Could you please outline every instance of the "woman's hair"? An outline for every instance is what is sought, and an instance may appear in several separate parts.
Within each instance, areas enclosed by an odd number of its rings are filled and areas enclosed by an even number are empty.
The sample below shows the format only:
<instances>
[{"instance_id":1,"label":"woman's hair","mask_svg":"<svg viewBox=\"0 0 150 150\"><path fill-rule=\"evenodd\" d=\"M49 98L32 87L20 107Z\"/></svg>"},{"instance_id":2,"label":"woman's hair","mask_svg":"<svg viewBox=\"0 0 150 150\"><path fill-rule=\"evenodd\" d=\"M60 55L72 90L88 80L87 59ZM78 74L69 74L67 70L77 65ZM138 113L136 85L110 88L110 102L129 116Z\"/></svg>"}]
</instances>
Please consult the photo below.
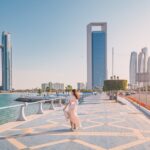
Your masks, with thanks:
<instances>
[{"instance_id":1,"label":"woman's hair","mask_svg":"<svg viewBox=\"0 0 150 150\"><path fill-rule=\"evenodd\" d=\"M80 97L77 90L75 89L73 89L72 92L76 99L79 99Z\"/></svg>"}]
</instances>

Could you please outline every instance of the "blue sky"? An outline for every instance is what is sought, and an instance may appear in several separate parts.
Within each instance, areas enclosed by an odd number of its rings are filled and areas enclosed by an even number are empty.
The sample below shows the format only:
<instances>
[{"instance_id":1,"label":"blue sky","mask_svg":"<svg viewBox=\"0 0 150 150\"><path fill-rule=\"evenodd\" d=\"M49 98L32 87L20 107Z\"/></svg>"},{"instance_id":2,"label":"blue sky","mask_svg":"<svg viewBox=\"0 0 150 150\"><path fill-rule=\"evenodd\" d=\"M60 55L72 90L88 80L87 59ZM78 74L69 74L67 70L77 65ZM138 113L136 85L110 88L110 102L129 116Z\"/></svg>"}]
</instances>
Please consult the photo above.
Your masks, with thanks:
<instances>
[{"instance_id":1,"label":"blue sky","mask_svg":"<svg viewBox=\"0 0 150 150\"><path fill-rule=\"evenodd\" d=\"M129 60L131 51L135 51L139 52L142 47L146 46L150 48L150 0L112 0L114 1L106 0L12 0L0 0L0 32L4 31L8 31L12 33L13 55L13 88L29 88L40 87L41 83L50 81L55 82L62 82L76 86L76 82L86 82L86 25L91 22L102 22L106 21L108 24L108 69L109 77L111 74L111 50L113 46L115 50L115 74L120 76L120 78L128 78L129 70Z\"/></svg>"}]
</instances>

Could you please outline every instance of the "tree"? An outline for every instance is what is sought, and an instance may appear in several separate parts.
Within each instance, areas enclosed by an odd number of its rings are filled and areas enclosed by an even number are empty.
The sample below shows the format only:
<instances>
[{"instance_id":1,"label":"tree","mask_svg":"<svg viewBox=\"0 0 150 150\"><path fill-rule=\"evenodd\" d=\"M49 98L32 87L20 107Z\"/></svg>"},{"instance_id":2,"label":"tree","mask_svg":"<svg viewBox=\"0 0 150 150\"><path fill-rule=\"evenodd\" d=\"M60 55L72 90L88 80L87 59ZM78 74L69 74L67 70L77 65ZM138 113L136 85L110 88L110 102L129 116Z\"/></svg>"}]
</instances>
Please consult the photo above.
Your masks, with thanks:
<instances>
[{"instance_id":1,"label":"tree","mask_svg":"<svg viewBox=\"0 0 150 150\"><path fill-rule=\"evenodd\" d=\"M104 85L103 90L105 91L107 91L118 90L116 91L121 90L126 90L127 88L127 80L106 80L104 81Z\"/></svg>"},{"instance_id":2,"label":"tree","mask_svg":"<svg viewBox=\"0 0 150 150\"><path fill-rule=\"evenodd\" d=\"M119 90L126 90L127 88L127 80L121 80L117 79L119 80L106 80L104 81L104 85L103 90L106 91L112 92L114 96L114 92L116 95L116 101L117 99L117 94Z\"/></svg>"},{"instance_id":3,"label":"tree","mask_svg":"<svg viewBox=\"0 0 150 150\"><path fill-rule=\"evenodd\" d=\"M47 96L49 94L50 90L50 88L48 87L46 87Z\"/></svg>"},{"instance_id":4,"label":"tree","mask_svg":"<svg viewBox=\"0 0 150 150\"><path fill-rule=\"evenodd\" d=\"M42 91L41 89L38 89L37 93L39 94L37 95L41 95Z\"/></svg>"},{"instance_id":5,"label":"tree","mask_svg":"<svg viewBox=\"0 0 150 150\"><path fill-rule=\"evenodd\" d=\"M70 92L72 91L72 86L71 85L67 85L67 88L66 86L65 91L69 93Z\"/></svg>"}]
</instances>

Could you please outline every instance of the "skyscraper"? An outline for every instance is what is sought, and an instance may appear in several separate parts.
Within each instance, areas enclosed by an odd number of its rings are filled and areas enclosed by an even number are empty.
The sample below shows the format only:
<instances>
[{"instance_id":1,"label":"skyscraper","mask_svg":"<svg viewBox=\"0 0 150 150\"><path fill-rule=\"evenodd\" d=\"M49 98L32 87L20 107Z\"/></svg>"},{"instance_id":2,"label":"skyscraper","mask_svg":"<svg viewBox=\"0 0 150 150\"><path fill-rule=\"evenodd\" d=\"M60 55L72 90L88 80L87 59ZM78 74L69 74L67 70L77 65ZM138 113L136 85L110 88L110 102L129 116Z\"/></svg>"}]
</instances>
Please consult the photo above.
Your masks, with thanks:
<instances>
[{"instance_id":1,"label":"skyscraper","mask_svg":"<svg viewBox=\"0 0 150 150\"><path fill-rule=\"evenodd\" d=\"M105 23L91 23L87 25L87 87L88 89L101 88L103 87L103 83L107 78L107 23L103 22ZM99 27L99 29L98 30L94 30L95 27Z\"/></svg>"},{"instance_id":2,"label":"skyscraper","mask_svg":"<svg viewBox=\"0 0 150 150\"><path fill-rule=\"evenodd\" d=\"M142 48L142 52L144 55L144 59L143 62L144 60L143 64L144 62L143 66L144 64L143 68L143 72L147 72L147 68L148 54L148 49L149 48L146 47Z\"/></svg>"},{"instance_id":3,"label":"skyscraper","mask_svg":"<svg viewBox=\"0 0 150 150\"><path fill-rule=\"evenodd\" d=\"M11 90L12 88L12 51L11 38L11 34L7 32L3 32L2 35L2 86L3 90Z\"/></svg>"},{"instance_id":4,"label":"skyscraper","mask_svg":"<svg viewBox=\"0 0 150 150\"><path fill-rule=\"evenodd\" d=\"M138 56L138 73L143 73L144 71L144 56L143 52L140 52Z\"/></svg>"},{"instance_id":5,"label":"skyscraper","mask_svg":"<svg viewBox=\"0 0 150 150\"><path fill-rule=\"evenodd\" d=\"M150 57L148 57L147 66L147 72L150 73Z\"/></svg>"},{"instance_id":6,"label":"skyscraper","mask_svg":"<svg viewBox=\"0 0 150 150\"><path fill-rule=\"evenodd\" d=\"M136 52L132 52L130 58L130 72L129 70L130 74L130 82L131 86L132 86L136 85L136 81L137 67L137 53Z\"/></svg>"}]
</instances>

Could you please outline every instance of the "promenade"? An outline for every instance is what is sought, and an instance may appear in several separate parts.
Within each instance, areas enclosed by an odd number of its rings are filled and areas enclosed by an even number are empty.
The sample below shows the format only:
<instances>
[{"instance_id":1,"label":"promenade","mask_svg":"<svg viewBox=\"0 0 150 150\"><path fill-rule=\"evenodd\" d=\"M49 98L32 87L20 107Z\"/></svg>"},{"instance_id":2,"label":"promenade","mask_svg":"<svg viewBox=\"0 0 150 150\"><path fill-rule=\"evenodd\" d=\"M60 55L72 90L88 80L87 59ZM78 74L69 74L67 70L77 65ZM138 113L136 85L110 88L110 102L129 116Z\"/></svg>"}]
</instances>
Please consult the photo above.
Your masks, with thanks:
<instances>
[{"instance_id":1,"label":"promenade","mask_svg":"<svg viewBox=\"0 0 150 150\"><path fill-rule=\"evenodd\" d=\"M62 107L55 110L50 110L45 112L44 114L38 115L29 116L27 121L14 122L3 125L0 126L0 150L16 150L20 149L25 150L85 150L150 150L150 120L143 113L138 110L128 102L125 104L120 102L116 103L115 101L109 100L105 94L100 95L92 96L86 98L83 103L79 104L78 111L79 117L81 118L82 124L82 129L74 132L70 130L69 122L66 121L63 114Z\"/></svg>"}]
</instances>

